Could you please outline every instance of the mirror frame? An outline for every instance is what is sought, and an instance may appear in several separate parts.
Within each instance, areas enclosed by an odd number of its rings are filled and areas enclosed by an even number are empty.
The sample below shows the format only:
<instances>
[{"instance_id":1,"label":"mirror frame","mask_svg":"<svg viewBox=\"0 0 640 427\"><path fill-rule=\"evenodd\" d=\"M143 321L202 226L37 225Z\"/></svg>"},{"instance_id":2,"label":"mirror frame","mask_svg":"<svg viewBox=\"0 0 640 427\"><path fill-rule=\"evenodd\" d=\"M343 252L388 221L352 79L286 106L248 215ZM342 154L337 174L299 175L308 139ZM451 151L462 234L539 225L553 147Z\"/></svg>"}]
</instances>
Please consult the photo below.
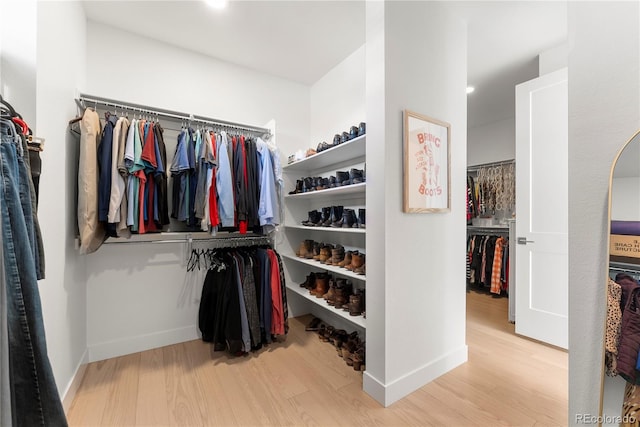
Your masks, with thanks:
<instances>
[{"instance_id":1,"label":"mirror frame","mask_svg":"<svg viewBox=\"0 0 640 427\"><path fill-rule=\"evenodd\" d=\"M640 130L638 130L628 139L618 151L613 160L610 170L608 197L607 233L606 264L606 274L604 282L604 290L605 312L603 324L602 347L601 352L602 362L600 368L600 394L598 415L600 421L603 416L604 394L605 370L606 336L607 314L607 308L606 304L608 296L608 292L607 285L609 277L611 250L611 237L612 193L612 189L615 169L619 159L624 151L640 134ZM597 425L602 426L601 421Z\"/></svg>"}]
</instances>

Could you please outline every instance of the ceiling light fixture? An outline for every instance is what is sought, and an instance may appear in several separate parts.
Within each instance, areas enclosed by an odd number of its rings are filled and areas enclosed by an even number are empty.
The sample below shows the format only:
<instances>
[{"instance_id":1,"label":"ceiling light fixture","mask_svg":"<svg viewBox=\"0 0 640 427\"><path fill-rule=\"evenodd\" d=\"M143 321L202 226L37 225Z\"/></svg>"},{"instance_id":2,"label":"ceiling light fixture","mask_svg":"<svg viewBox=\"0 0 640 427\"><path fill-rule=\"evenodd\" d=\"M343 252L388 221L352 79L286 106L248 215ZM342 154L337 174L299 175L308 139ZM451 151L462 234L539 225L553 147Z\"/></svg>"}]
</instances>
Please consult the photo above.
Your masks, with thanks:
<instances>
[{"instance_id":1,"label":"ceiling light fixture","mask_svg":"<svg viewBox=\"0 0 640 427\"><path fill-rule=\"evenodd\" d=\"M220 10L225 9L228 3L228 0L205 0L206 4L215 9Z\"/></svg>"},{"instance_id":2,"label":"ceiling light fixture","mask_svg":"<svg viewBox=\"0 0 640 427\"><path fill-rule=\"evenodd\" d=\"M476 89L472 86L468 86L466 89L466 93L469 94L473 93L475 90Z\"/></svg>"}]
</instances>

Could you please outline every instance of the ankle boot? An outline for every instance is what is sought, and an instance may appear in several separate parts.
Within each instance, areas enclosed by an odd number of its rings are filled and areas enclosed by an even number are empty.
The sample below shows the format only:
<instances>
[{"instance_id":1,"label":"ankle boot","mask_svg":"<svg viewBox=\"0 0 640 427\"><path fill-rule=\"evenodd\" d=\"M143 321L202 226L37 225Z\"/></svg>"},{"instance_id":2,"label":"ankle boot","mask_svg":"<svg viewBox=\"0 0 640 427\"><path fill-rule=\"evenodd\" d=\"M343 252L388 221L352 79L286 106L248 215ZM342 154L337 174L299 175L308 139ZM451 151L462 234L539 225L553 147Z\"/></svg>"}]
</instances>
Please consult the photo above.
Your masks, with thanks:
<instances>
[{"instance_id":1,"label":"ankle boot","mask_svg":"<svg viewBox=\"0 0 640 427\"><path fill-rule=\"evenodd\" d=\"M302 193L303 191L303 180L301 179L296 181L296 187L293 191L289 192L290 195L295 194Z\"/></svg>"},{"instance_id":2,"label":"ankle boot","mask_svg":"<svg viewBox=\"0 0 640 427\"><path fill-rule=\"evenodd\" d=\"M344 259L337 265L340 267L345 268L346 265L350 265L352 261L352 256L353 252L351 251L347 251L345 254Z\"/></svg>"},{"instance_id":3,"label":"ankle boot","mask_svg":"<svg viewBox=\"0 0 640 427\"><path fill-rule=\"evenodd\" d=\"M349 172L343 171L337 171L336 174L336 185L337 187L350 184L349 183Z\"/></svg>"},{"instance_id":4,"label":"ankle boot","mask_svg":"<svg viewBox=\"0 0 640 427\"><path fill-rule=\"evenodd\" d=\"M350 127L349 136L349 140L356 138L358 135L358 127L354 126L352 126Z\"/></svg>"},{"instance_id":5,"label":"ankle boot","mask_svg":"<svg viewBox=\"0 0 640 427\"><path fill-rule=\"evenodd\" d=\"M358 222L357 226L360 228L366 228L366 209L359 209L358 212Z\"/></svg>"},{"instance_id":6,"label":"ankle boot","mask_svg":"<svg viewBox=\"0 0 640 427\"><path fill-rule=\"evenodd\" d=\"M338 228L342 227L342 219L344 212L344 207L342 206L334 206L333 214L331 219L332 221L330 225L334 228Z\"/></svg>"},{"instance_id":7,"label":"ankle boot","mask_svg":"<svg viewBox=\"0 0 640 427\"><path fill-rule=\"evenodd\" d=\"M322 247L323 247L326 245L323 243L314 242L314 257L313 255L312 259L318 261L320 257Z\"/></svg>"},{"instance_id":8,"label":"ankle boot","mask_svg":"<svg viewBox=\"0 0 640 427\"><path fill-rule=\"evenodd\" d=\"M318 260L319 262L324 263L332 256L332 252L333 246L331 245L325 245L325 246L321 248L320 253Z\"/></svg>"},{"instance_id":9,"label":"ankle boot","mask_svg":"<svg viewBox=\"0 0 640 427\"><path fill-rule=\"evenodd\" d=\"M352 254L352 263L349 265L345 266L345 268L351 271L352 271L356 268L357 268L361 267L364 263L364 254L357 253L353 253L355 254Z\"/></svg>"},{"instance_id":10,"label":"ankle boot","mask_svg":"<svg viewBox=\"0 0 640 427\"><path fill-rule=\"evenodd\" d=\"M300 245L297 251L296 249L296 254L298 257L305 258L309 255L309 251L313 252L313 240L305 240L300 243Z\"/></svg>"},{"instance_id":11,"label":"ankle boot","mask_svg":"<svg viewBox=\"0 0 640 427\"><path fill-rule=\"evenodd\" d=\"M352 294L349 298L349 312L350 316L357 316L362 314L362 296L358 290L356 290L354 294Z\"/></svg>"},{"instance_id":12,"label":"ankle boot","mask_svg":"<svg viewBox=\"0 0 640 427\"><path fill-rule=\"evenodd\" d=\"M352 209L344 209L342 219L340 222L340 226L343 228L352 228L354 224L358 221L355 215L355 211Z\"/></svg>"},{"instance_id":13,"label":"ankle boot","mask_svg":"<svg viewBox=\"0 0 640 427\"><path fill-rule=\"evenodd\" d=\"M303 179L303 187L302 192L304 193L312 191L315 191L315 187L314 185L313 178L308 177Z\"/></svg>"},{"instance_id":14,"label":"ankle boot","mask_svg":"<svg viewBox=\"0 0 640 427\"><path fill-rule=\"evenodd\" d=\"M324 275L320 277L316 277L316 287L311 292L311 294L315 296L317 298L322 298L322 296L328 291L330 278L328 275Z\"/></svg>"},{"instance_id":15,"label":"ankle boot","mask_svg":"<svg viewBox=\"0 0 640 427\"><path fill-rule=\"evenodd\" d=\"M327 302L330 306L331 304L330 300L335 298L335 282L333 279L329 281L329 288L327 292L323 295L322 296Z\"/></svg>"},{"instance_id":16,"label":"ankle boot","mask_svg":"<svg viewBox=\"0 0 640 427\"><path fill-rule=\"evenodd\" d=\"M315 288L316 273L311 272L306 278L305 282L299 285L302 287L310 290L311 289Z\"/></svg>"},{"instance_id":17,"label":"ankle boot","mask_svg":"<svg viewBox=\"0 0 640 427\"><path fill-rule=\"evenodd\" d=\"M321 207L321 212L319 221L314 225L316 226L324 226L324 222L330 221L331 211L331 207L323 207L322 209Z\"/></svg>"},{"instance_id":18,"label":"ankle boot","mask_svg":"<svg viewBox=\"0 0 640 427\"><path fill-rule=\"evenodd\" d=\"M337 185L337 180L335 176L330 176L329 179L329 188L335 188Z\"/></svg>"},{"instance_id":19,"label":"ankle boot","mask_svg":"<svg viewBox=\"0 0 640 427\"><path fill-rule=\"evenodd\" d=\"M349 178L350 184L356 184L365 182L364 173L364 172L365 171L353 168L349 171Z\"/></svg>"},{"instance_id":20,"label":"ankle boot","mask_svg":"<svg viewBox=\"0 0 640 427\"><path fill-rule=\"evenodd\" d=\"M344 309L348 310L349 297L352 292L353 286L351 283L345 280L345 281L341 283L336 286L336 290L341 289L341 293L336 293L335 308L340 309Z\"/></svg>"},{"instance_id":21,"label":"ankle boot","mask_svg":"<svg viewBox=\"0 0 640 427\"><path fill-rule=\"evenodd\" d=\"M366 132L366 124L365 122L361 122L359 125L358 130L358 136L361 136L365 134Z\"/></svg>"},{"instance_id":22,"label":"ankle boot","mask_svg":"<svg viewBox=\"0 0 640 427\"><path fill-rule=\"evenodd\" d=\"M336 146L340 144L341 142L341 135L339 134L335 134L333 138L332 145L332 146Z\"/></svg>"},{"instance_id":23,"label":"ankle boot","mask_svg":"<svg viewBox=\"0 0 640 427\"><path fill-rule=\"evenodd\" d=\"M307 226L314 226L319 220L321 215L319 211L315 210L308 212L308 219L304 221L302 221L302 225Z\"/></svg>"},{"instance_id":24,"label":"ankle boot","mask_svg":"<svg viewBox=\"0 0 640 427\"><path fill-rule=\"evenodd\" d=\"M335 249L332 250L332 256L330 260L330 262L326 262L326 264L329 264L334 266L338 266L340 262L342 262L344 258L345 254L345 250L344 249L341 245L337 245Z\"/></svg>"}]
</instances>

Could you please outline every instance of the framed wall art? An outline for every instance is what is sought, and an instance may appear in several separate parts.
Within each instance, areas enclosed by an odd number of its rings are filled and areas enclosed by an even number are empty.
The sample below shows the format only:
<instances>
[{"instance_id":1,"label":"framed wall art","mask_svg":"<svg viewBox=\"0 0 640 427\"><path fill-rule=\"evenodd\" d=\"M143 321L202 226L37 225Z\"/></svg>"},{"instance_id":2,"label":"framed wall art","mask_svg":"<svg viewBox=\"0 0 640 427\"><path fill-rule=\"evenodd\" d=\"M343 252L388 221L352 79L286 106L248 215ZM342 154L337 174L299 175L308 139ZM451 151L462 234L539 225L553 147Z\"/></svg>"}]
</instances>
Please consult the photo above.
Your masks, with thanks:
<instances>
[{"instance_id":1,"label":"framed wall art","mask_svg":"<svg viewBox=\"0 0 640 427\"><path fill-rule=\"evenodd\" d=\"M442 121L404 109L404 195L403 212L408 213L423 213L450 212L450 124Z\"/></svg>"}]
</instances>

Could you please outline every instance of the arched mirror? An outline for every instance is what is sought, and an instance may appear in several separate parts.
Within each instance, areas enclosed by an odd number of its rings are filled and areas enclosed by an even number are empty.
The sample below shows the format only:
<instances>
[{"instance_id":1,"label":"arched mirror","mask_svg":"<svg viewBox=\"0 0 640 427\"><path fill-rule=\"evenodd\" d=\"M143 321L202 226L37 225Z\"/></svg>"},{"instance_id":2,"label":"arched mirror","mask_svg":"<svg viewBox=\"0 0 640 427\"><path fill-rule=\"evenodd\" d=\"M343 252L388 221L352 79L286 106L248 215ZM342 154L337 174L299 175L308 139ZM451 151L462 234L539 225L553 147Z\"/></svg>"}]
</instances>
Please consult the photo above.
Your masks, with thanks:
<instances>
[{"instance_id":1,"label":"arched mirror","mask_svg":"<svg viewBox=\"0 0 640 427\"><path fill-rule=\"evenodd\" d=\"M601 408L601 425L639 425L640 415L640 290L639 282L640 278L640 130L620 150L612 166L610 180L609 203L610 236L609 241L609 275L606 288L607 304L607 317L605 327L605 361Z\"/></svg>"}]
</instances>

